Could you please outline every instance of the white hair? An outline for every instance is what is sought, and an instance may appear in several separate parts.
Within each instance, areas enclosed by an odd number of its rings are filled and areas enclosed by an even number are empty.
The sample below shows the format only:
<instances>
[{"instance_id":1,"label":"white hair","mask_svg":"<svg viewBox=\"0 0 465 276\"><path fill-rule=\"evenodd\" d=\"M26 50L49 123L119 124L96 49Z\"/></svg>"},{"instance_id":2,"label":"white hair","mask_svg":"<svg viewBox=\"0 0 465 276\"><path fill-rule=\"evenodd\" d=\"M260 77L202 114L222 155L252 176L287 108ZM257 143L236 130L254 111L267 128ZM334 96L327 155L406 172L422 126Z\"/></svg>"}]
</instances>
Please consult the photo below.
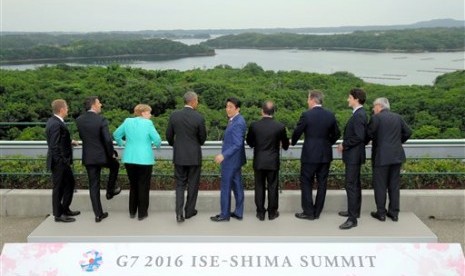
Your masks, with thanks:
<instances>
[{"instance_id":1,"label":"white hair","mask_svg":"<svg viewBox=\"0 0 465 276\"><path fill-rule=\"evenodd\" d=\"M380 105L382 109L386 109L389 110L390 108L389 100L387 98L381 97L374 100L373 105Z\"/></svg>"}]
</instances>

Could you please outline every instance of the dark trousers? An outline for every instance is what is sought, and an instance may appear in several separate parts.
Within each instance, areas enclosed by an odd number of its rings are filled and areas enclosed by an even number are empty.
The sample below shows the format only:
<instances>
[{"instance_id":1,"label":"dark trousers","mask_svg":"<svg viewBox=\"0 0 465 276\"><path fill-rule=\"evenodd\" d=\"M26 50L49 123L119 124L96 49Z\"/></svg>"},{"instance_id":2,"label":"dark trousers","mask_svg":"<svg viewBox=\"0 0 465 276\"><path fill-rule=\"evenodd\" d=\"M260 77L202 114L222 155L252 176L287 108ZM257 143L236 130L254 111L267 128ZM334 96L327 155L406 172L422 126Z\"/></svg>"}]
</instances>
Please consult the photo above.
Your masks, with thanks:
<instances>
[{"instance_id":1,"label":"dark trousers","mask_svg":"<svg viewBox=\"0 0 465 276\"><path fill-rule=\"evenodd\" d=\"M256 212L259 214L264 214L268 210L268 215L274 215L278 210L279 204L278 181L279 177L278 174L278 170L254 170L255 182L255 196ZM269 208L265 209L265 190L269 191L268 192L268 207Z\"/></svg>"},{"instance_id":2,"label":"dark trousers","mask_svg":"<svg viewBox=\"0 0 465 276\"><path fill-rule=\"evenodd\" d=\"M185 215L189 217L193 215L195 211L196 201L197 201L201 170L201 166L189 166L175 165L176 194L176 215L183 215L183 207L185 211ZM184 194L187 186L187 200L184 208Z\"/></svg>"},{"instance_id":3,"label":"dark trousers","mask_svg":"<svg viewBox=\"0 0 465 276\"><path fill-rule=\"evenodd\" d=\"M300 179L301 185L301 203L304 214L310 216L319 217L323 209L325 200L327 185L327 180L329 172L330 163L301 163L301 175ZM313 202L312 188L315 177L317 182L317 192L314 205Z\"/></svg>"},{"instance_id":4,"label":"dark trousers","mask_svg":"<svg viewBox=\"0 0 465 276\"><path fill-rule=\"evenodd\" d=\"M146 217L148 214L149 200L150 184L153 166L154 165L148 165L130 164L126 163L125 166L128 176L130 184L129 203L129 211L130 215L134 215L138 212L138 217L141 218Z\"/></svg>"},{"instance_id":5,"label":"dark trousers","mask_svg":"<svg viewBox=\"0 0 465 276\"><path fill-rule=\"evenodd\" d=\"M357 221L357 217L360 215L362 198L361 195L361 187L360 174L361 164L345 164L345 187L347 195L348 211L349 215L349 219L355 222Z\"/></svg>"},{"instance_id":6,"label":"dark trousers","mask_svg":"<svg viewBox=\"0 0 465 276\"><path fill-rule=\"evenodd\" d=\"M86 165L86 167L89 183L89 192L93 210L95 216L101 216L103 213L100 197L100 185L101 171L102 167L109 168L109 174L108 181L106 187L106 194L112 194L116 186L116 182L118 175L120 164L116 159L112 158L107 164L101 165Z\"/></svg>"},{"instance_id":7,"label":"dark trousers","mask_svg":"<svg viewBox=\"0 0 465 276\"><path fill-rule=\"evenodd\" d=\"M65 212L70 210L69 207L72 201L74 190L75 185L75 181L73 173L69 164L56 164L51 168L52 174L52 181L53 185L52 198L53 216L57 217L61 216Z\"/></svg>"},{"instance_id":8,"label":"dark trousers","mask_svg":"<svg viewBox=\"0 0 465 276\"><path fill-rule=\"evenodd\" d=\"M400 199L400 174L401 164L392 164L394 165L378 166L373 166L373 184L375 196L375 200L378 214L382 215L386 215L386 212L394 216L398 216L399 211ZM388 210L386 210L386 190L389 196L389 205Z\"/></svg>"},{"instance_id":9,"label":"dark trousers","mask_svg":"<svg viewBox=\"0 0 465 276\"><path fill-rule=\"evenodd\" d=\"M242 217L244 209L244 189L242 184L242 180L241 167L233 168L227 168L221 167L221 175L220 194L220 198L221 212L220 216L224 218L229 218L231 211L231 189L233 193L235 200L235 208L234 212L237 216Z\"/></svg>"}]
</instances>

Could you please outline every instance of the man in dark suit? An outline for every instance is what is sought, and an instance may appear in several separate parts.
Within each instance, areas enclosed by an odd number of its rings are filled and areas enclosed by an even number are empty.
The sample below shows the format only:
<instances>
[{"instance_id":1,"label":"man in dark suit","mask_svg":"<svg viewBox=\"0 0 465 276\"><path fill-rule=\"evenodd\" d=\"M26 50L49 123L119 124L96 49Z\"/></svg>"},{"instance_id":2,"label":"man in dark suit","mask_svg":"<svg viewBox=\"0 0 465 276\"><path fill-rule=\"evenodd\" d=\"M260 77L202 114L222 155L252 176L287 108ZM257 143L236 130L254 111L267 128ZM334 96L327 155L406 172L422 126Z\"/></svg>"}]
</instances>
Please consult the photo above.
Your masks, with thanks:
<instances>
[{"instance_id":1,"label":"man in dark suit","mask_svg":"<svg viewBox=\"0 0 465 276\"><path fill-rule=\"evenodd\" d=\"M244 119L239 113L241 104L240 100L236 98L228 98L226 102L226 112L229 119L224 135L221 154L216 155L214 160L217 164L221 164L221 213L210 218L214 222L228 221L232 217L242 221L244 208L244 190L242 180L241 168L246 162L244 141L247 127ZM233 191L235 199L235 208L234 212L230 212L231 206L231 190Z\"/></svg>"},{"instance_id":2,"label":"man in dark suit","mask_svg":"<svg viewBox=\"0 0 465 276\"><path fill-rule=\"evenodd\" d=\"M368 135L372 142L373 183L377 212L371 212L371 216L381 221L385 221L386 215L394 221L398 221L400 194L400 173L401 165L406 159L405 153L402 144L410 138L412 132L401 116L390 111L390 105L387 98L377 98L373 104L373 115L368 126ZM386 210L386 189L389 195L389 205L388 210Z\"/></svg>"},{"instance_id":3,"label":"man in dark suit","mask_svg":"<svg viewBox=\"0 0 465 276\"><path fill-rule=\"evenodd\" d=\"M322 107L323 99L323 94L319 91L314 90L309 92L308 101L309 110L302 114L292 135L291 144L295 145L304 132L304 143L301 155L301 174L300 178L301 188L301 203L303 212L294 214L297 218L311 220L319 218L324 206L330 163L333 159L332 152L332 146L340 136L340 133L335 116L329 111ZM317 181L317 193L314 205L313 203L312 192L313 182L315 177Z\"/></svg>"},{"instance_id":4,"label":"man in dark suit","mask_svg":"<svg viewBox=\"0 0 465 276\"><path fill-rule=\"evenodd\" d=\"M262 120L254 122L250 125L246 140L248 145L254 149L254 155L253 164L255 180L255 199L257 218L262 221L265 219L265 213L268 209L268 217L271 221L279 216L278 208L279 204L279 195L278 191L280 159L280 148L287 150L289 146L289 138L287 137L285 125L274 120L273 117L275 111L275 107L272 101L266 101L262 107ZM265 192L266 186L268 191L268 208L265 210Z\"/></svg>"},{"instance_id":5,"label":"man in dark suit","mask_svg":"<svg viewBox=\"0 0 465 276\"><path fill-rule=\"evenodd\" d=\"M360 172L361 166L366 160L365 146L367 123L367 118L365 110L363 106L366 100L366 94L361 88L355 88L350 91L347 101L349 107L353 108L352 115L345 127L343 137L343 142L337 146L338 151L342 153L342 158L345 165L345 185L347 196L347 200L348 206L347 211L340 211L338 215L349 218L338 228L345 230L357 226L357 219L360 215L361 207L361 189Z\"/></svg>"},{"instance_id":6,"label":"man in dark suit","mask_svg":"<svg viewBox=\"0 0 465 276\"><path fill-rule=\"evenodd\" d=\"M79 215L80 211L71 211L69 207L72 201L74 191L75 181L71 166L73 161L72 152L72 146L78 144L71 140L70 134L64 120L68 114L68 106L65 100L58 99L53 101L51 105L54 115L48 119L46 126L46 133L48 149L47 154L47 169L52 171L52 176L53 187L52 196L52 201L54 220L57 222L74 222L76 219L69 217Z\"/></svg>"},{"instance_id":7,"label":"man in dark suit","mask_svg":"<svg viewBox=\"0 0 465 276\"><path fill-rule=\"evenodd\" d=\"M100 176L102 167L109 168L109 177L106 189L106 197L108 200L121 192L121 188L116 187L116 183L120 165L116 158L117 154L113 146L113 141L108 128L108 121L100 114L102 106L97 96L90 96L85 101L85 106L86 112L78 117L76 121L80 137L83 144L82 161L86 168L89 181L89 192L96 223L108 217L108 213L103 211L100 199Z\"/></svg>"},{"instance_id":8,"label":"man in dark suit","mask_svg":"<svg viewBox=\"0 0 465 276\"><path fill-rule=\"evenodd\" d=\"M184 94L184 101L185 105L182 110L176 111L171 114L166 132L166 138L170 146L173 146L173 161L175 170L176 188L176 218L177 222L184 222L184 213L187 220L196 215L198 211L195 209L198 193L202 162L202 156L201 145L205 144L206 136L206 132L205 121L201 114L196 111L198 104L198 95L194 92L190 91ZM184 207L184 194L187 185L187 200Z\"/></svg>"}]
</instances>

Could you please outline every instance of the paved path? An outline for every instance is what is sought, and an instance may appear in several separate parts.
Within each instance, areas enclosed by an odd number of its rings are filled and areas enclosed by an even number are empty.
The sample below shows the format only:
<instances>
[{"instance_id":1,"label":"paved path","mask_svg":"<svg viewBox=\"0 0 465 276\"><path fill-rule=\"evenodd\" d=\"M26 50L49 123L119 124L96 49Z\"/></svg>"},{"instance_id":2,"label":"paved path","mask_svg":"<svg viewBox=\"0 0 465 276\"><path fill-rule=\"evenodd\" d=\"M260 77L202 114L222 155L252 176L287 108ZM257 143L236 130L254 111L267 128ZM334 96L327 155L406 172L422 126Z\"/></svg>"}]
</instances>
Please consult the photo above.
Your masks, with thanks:
<instances>
[{"instance_id":1,"label":"paved path","mask_svg":"<svg viewBox=\"0 0 465 276\"><path fill-rule=\"evenodd\" d=\"M99 223L95 224L93 212L82 212L74 223L56 223L50 216L28 236L28 242L268 242L272 243L279 242L315 242L319 243L338 242L348 242L352 243L365 242L377 243L381 242L434 243L439 239L413 212L403 212L398 222L393 222L389 219L384 222L380 222L372 218L366 213L362 213L362 217L358 221L359 226L349 231L341 231L338 227L345 219L332 212L324 212L319 219L313 221L296 219L293 212L280 212L279 219L260 221L255 217L255 213L245 213L242 221L232 218L229 222L215 223L210 221L211 213L201 212L196 216L182 223L177 223L173 212L155 212L143 221L139 221L129 218L128 212L111 212L110 217Z\"/></svg>"},{"instance_id":2,"label":"paved path","mask_svg":"<svg viewBox=\"0 0 465 276\"><path fill-rule=\"evenodd\" d=\"M3 243L13 243L17 242L22 243L27 242L27 236L40 224L47 218L43 217L24 217L0 216L0 248L3 249ZM421 221L425 224L438 236L439 242L448 243L460 243L465 253L465 220L446 220L424 219Z\"/></svg>"}]
</instances>

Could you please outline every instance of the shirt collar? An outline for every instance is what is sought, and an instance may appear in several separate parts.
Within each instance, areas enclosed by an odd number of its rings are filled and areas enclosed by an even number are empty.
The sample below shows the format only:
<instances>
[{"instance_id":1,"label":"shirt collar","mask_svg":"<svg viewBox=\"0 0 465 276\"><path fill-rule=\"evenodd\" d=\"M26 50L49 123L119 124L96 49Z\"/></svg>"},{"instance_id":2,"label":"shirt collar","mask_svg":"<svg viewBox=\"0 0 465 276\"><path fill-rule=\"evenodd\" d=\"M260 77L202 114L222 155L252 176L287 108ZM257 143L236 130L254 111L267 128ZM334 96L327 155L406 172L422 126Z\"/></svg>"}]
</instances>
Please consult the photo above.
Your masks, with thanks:
<instances>
[{"instance_id":1,"label":"shirt collar","mask_svg":"<svg viewBox=\"0 0 465 276\"><path fill-rule=\"evenodd\" d=\"M363 105L359 105L361 106L358 106L354 108L352 113L354 114L357 110L363 107Z\"/></svg>"},{"instance_id":2,"label":"shirt collar","mask_svg":"<svg viewBox=\"0 0 465 276\"><path fill-rule=\"evenodd\" d=\"M233 117L229 118L229 120L231 123L233 119L238 115L239 115L239 111L238 113L236 113Z\"/></svg>"},{"instance_id":3,"label":"shirt collar","mask_svg":"<svg viewBox=\"0 0 465 276\"><path fill-rule=\"evenodd\" d=\"M57 119L58 117L60 121L64 123L64 119L59 116L60 115L54 114L55 117L56 115Z\"/></svg>"}]
</instances>

